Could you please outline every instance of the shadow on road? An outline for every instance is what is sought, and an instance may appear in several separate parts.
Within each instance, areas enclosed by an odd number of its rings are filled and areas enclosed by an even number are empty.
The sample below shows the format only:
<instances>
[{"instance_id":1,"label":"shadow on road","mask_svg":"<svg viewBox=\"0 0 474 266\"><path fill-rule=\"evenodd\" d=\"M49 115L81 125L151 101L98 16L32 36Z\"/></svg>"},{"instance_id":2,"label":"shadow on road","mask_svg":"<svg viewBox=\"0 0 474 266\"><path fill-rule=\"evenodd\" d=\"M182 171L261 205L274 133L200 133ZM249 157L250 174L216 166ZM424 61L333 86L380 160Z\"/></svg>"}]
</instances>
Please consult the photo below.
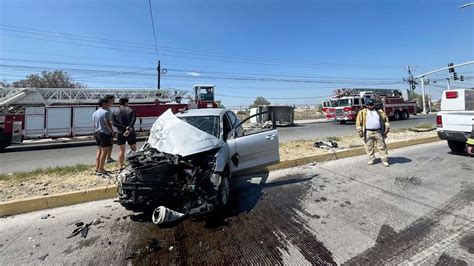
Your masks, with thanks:
<instances>
[{"instance_id":1,"label":"shadow on road","mask_svg":"<svg viewBox=\"0 0 474 266\"><path fill-rule=\"evenodd\" d=\"M247 213L252 211L265 194L264 190L267 188L271 188L288 185L303 183L312 180L316 175L306 177L302 177L299 175L292 175L273 182L267 183L268 176L268 172L264 172L264 173L241 177L236 178L233 184L236 189L232 190L229 205L224 211L215 213L208 217L206 225L207 228L217 228L226 225L227 218L237 216L242 213ZM261 179L257 184L255 179Z\"/></svg>"},{"instance_id":2,"label":"shadow on road","mask_svg":"<svg viewBox=\"0 0 474 266\"><path fill-rule=\"evenodd\" d=\"M403 164L407 163L412 162L412 160L408 158L404 157L389 157L389 160L390 164Z\"/></svg>"}]
</instances>

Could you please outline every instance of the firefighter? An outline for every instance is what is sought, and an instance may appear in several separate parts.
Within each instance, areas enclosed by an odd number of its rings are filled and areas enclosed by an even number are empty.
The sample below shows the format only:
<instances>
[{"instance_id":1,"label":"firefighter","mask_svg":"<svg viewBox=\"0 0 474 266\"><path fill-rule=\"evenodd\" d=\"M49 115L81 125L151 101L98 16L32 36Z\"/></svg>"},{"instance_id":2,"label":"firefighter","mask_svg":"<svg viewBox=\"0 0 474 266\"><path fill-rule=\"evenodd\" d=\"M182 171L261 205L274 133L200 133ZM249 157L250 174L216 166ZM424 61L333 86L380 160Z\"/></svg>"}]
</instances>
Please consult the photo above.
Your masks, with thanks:
<instances>
[{"instance_id":1,"label":"firefighter","mask_svg":"<svg viewBox=\"0 0 474 266\"><path fill-rule=\"evenodd\" d=\"M469 156L473 156L474 158L474 118L473 121L472 129L470 137L468 137L466 145L466 152Z\"/></svg>"},{"instance_id":2,"label":"firefighter","mask_svg":"<svg viewBox=\"0 0 474 266\"><path fill-rule=\"evenodd\" d=\"M364 140L365 144L365 148L368 155L369 156L368 165L374 164L375 158L375 147L376 145L381 157L382 164L387 167L389 166L387 148L385 141L385 139L389 131L390 124L387 115L381 110L376 110L374 106L374 101L370 99L366 101L366 108L365 108L358 112L356 120L356 128L360 137Z\"/></svg>"}]
</instances>

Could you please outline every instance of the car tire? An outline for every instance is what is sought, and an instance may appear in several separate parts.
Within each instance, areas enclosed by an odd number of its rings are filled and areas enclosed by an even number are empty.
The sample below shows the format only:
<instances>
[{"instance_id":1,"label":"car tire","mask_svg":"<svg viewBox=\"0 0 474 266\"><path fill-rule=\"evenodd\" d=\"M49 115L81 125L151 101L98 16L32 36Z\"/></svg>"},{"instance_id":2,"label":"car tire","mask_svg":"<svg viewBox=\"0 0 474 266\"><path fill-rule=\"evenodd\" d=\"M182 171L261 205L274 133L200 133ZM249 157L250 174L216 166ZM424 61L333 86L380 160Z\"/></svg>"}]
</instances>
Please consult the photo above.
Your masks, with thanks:
<instances>
[{"instance_id":1,"label":"car tire","mask_svg":"<svg viewBox=\"0 0 474 266\"><path fill-rule=\"evenodd\" d=\"M338 122L343 125L344 124L346 124L346 121L345 120L342 120Z\"/></svg>"},{"instance_id":2,"label":"car tire","mask_svg":"<svg viewBox=\"0 0 474 266\"><path fill-rule=\"evenodd\" d=\"M453 141L449 141L448 139L448 145L451 150L456 153L461 153L465 151L466 145L464 142Z\"/></svg>"},{"instance_id":3,"label":"car tire","mask_svg":"<svg viewBox=\"0 0 474 266\"><path fill-rule=\"evenodd\" d=\"M402 118L403 120L407 120L409 117L409 113L405 110L403 110L402 113Z\"/></svg>"},{"instance_id":4,"label":"car tire","mask_svg":"<svg viewBox=\"0 0 474 266\"><path fill-rule=\"evenodd\" d=\"M399 120L400 118L400 112L399 111L395 111L393 118L395 120Z\"/></svg>"},{"instance_id":5,"label":"car tire","mask_svg":"<svg viewBox=\"0 0 474 266\"><path fill-rule=\"evenodd\" d=\"M230 196L230 175L227 171L222 174L221 178L221 182L218 189L217 195L217 199L218 209L222 209L224 208L228 205Z\"/></svg>"}]
</instances>

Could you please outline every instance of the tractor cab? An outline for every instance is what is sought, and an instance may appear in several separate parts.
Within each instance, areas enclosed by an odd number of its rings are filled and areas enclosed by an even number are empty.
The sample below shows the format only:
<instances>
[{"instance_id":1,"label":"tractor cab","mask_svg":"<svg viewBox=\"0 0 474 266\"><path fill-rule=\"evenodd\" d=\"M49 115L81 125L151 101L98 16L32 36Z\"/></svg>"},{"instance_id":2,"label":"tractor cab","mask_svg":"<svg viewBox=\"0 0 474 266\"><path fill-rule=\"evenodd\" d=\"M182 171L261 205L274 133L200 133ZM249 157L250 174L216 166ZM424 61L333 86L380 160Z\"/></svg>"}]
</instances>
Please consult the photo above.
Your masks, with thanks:
<instances>
[{"instance_id":1,"label":"tractor cab","mask_svg":"<svg viewBox=\"0 0 474 266\"><path fill-rule=\"evenodd\" d=\"M199 102L203 103L208 102L213 103L214 101L214 85L195 85L194 88L195 95L196 97L196 101Z\"/></svg>"}]
</instances>

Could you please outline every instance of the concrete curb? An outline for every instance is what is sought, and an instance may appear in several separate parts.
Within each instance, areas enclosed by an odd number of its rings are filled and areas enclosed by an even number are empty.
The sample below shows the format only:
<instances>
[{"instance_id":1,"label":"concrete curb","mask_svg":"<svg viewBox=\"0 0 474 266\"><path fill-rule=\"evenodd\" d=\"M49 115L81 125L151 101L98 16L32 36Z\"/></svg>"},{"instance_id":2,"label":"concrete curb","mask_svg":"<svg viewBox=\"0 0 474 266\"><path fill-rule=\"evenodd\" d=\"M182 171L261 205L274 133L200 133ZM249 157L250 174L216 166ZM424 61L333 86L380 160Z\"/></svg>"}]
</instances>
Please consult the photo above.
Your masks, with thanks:
<instances>
[{"instance_id":1,"label":"concrete curb","mask_svg":"<svg viewBox=\"0 0 474 266\"><path fill-rule=\"evenodd\" d=\"M53 195L33 197L24 199L20 199L2 203L0 203L0 216L4 216L18 214L45 209L46 209L71 205L81 203L105 199L114 198L117 193L117 185L110 185L112 186L101 187L92 189L61 193Z\"/></svg>"},{"instance_id":2,"label":"concrete curb","mask_svg":"<svg viewBox=\"0 0 474 266\"><path fill-rule=\"evenodd\" d=\"M45 209L65 206L92 201L113 198L116 196L117 188L115 184L110 186L102 187L85 190L71 192L67 192L53 195L21 199L0 203L0 216L5 216L18 214ZM353 149L341 151L331 154L324 154L291 160L284 161L266 168L269 171L299 166L315 162L322 162L330 160L334 160L361 155L365 155L365 149L362 147ZM441 140L437 136L428 137L411 140L391 143L387 145L389 149L394 149L433 142Z\"/></svg>"},{"instance_id":3,"label":"concrete curb","mask_svg":"<svg viewBox=\"0 0 474 266\"><path fill-rule=\"evenodd\" d=\"M37 143L19 144L8 147L1 151L0 152L4 153L13 152L26 151L39 150L43 150L63 148L81 147L86 146L91 146L96 145L95 140L87 139L77 141L63 141L51 142ZM137 136L137 141L142 141L146 140L146 137Z\"/></svg>"}]
</instances>

